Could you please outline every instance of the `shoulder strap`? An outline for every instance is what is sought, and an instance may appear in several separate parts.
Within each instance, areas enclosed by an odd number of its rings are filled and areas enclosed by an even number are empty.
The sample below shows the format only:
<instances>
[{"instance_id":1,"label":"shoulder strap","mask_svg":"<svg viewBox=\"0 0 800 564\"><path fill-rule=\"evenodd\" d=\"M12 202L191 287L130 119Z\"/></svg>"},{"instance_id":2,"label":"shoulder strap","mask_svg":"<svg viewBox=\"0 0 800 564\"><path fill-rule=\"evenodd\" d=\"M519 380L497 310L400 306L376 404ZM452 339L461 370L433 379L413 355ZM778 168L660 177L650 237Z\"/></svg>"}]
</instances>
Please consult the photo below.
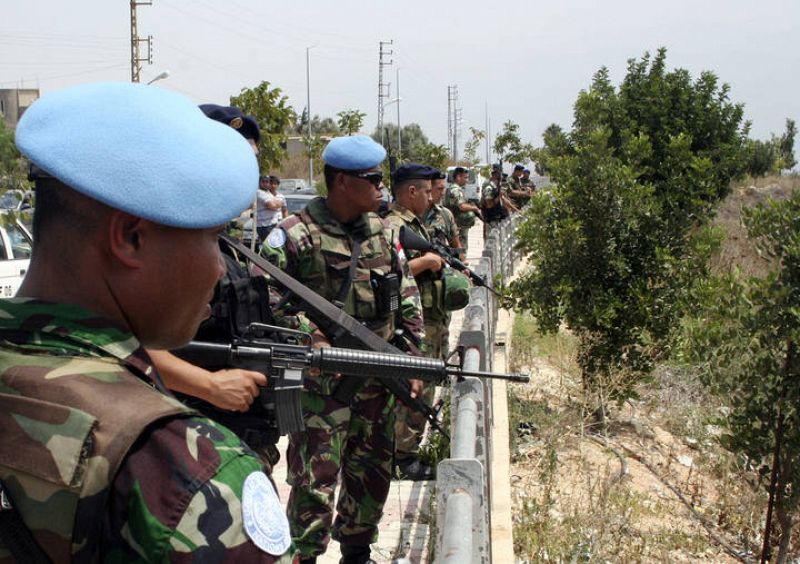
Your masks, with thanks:
<instances>
[{"instance_id":1,"label":"shoulder strap","mask_svg":"<svg viewBox=\"0 0 800 564\"><path fill-rule=\"evenodd\" d=\"M351 258L347 276L343 281L332 303L341 309L343 309L347 295L351 287L356 271L361 249L362 238L359 232L354 234L352 241Z\"/></svg>"}]
</instances>

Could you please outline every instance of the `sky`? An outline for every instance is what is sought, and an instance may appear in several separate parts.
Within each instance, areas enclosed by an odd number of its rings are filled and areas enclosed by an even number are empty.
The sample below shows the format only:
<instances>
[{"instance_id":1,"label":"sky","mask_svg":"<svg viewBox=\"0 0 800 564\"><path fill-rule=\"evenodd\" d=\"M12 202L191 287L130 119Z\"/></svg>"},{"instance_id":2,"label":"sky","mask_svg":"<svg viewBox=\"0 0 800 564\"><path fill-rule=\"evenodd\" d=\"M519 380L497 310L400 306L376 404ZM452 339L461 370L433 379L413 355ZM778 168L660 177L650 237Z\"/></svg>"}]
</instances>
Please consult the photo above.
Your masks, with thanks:
<instances>
[{"instance_id":1,"label":"sky","mask_svg":"<svg viewBox=\"0 0 800 564\"><path fill-rule=\"evenodd\" d=\"M144 83L167 69L171 76L155 84L188 95L194 102L228 104L228 97L265 80L282 90L299 114L306 105L306 54L309 47L311 113L330 117L347 108L366 112L364 130L373 131L377 122L379 41L392 41L385 81L391 83L391 99L396 98L399 71L400 124L419 123L432 142L447 144L447 87L457 85L462 113L462 142L471 128L485 129L487 113L492 137L507 119L519 124L522 138L539 147L543 130L553 122L568 129L578 92L589 87L593 73L606 65L615 84L624 78L627 61L666 46L668 68L683 67L695 77L707 69L731 86L730 99L745 104L745 117L752 122L751 137L765 139L784 130L786 117L800 121L800 51L796 34L800 28L800 3L796 0L673 0L669 1L629 0L496 0L492 2L436 0L369 1L343 0L152 0L152 5L138 6L139 36L153 35L153 65L144 64L140 78ZM0 88L39 87L43 93L85 82L130 80L130 4L128 0L2 0L0 12ZM386 109L385 121L397 123L396 104Z\"/></svg>"}]
</instances>

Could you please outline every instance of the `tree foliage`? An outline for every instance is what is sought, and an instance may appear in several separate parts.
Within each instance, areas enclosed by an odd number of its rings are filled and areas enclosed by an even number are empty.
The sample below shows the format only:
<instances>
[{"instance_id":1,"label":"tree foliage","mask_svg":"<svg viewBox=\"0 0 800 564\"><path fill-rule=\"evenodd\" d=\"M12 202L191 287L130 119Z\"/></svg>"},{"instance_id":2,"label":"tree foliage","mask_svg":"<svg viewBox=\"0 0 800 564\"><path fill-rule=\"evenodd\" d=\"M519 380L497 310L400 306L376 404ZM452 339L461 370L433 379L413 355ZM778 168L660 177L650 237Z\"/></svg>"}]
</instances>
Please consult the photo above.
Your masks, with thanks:
<instances>
[{"instance_id":1,"label":"tree foliage","mask_svg":"<svg viewBox=\"0 0 800 564\"><path fill-rule=\"evenodd\" d=\"M348 110L344 110L337 113L338 118L338 127L344 134L349 136L359 132L363 124L364 118L367 114L355 109L350 109Z\"/></svg>"},{"instance_id":2,"label":"tree foliage","mask_svg":"<svg viewBox=\"0 0 800 564\"><path fill-rule=\"evenodd\" d=\"M591 87L578 95L572 130L568 133L549 127L542 159L557 186L549 197L535 198L518 233L519 244L533 267L510 286L518 308L532 310L544 331L556 331L563 322L580 338L580 360L586 389L598 393L599 407L608 399L622 400L633 394L633 384L651 370L654 362L669 352L665 345L686 304L692 280L701 274L715 238L703 227L720 198L728 193L730 180L743 172L745 137L742 106L728 101L728 87L707 71L694 81L686 70L666 71L666 50L660 50L656 56L629 61L627 75L618 89L612 85L605 67L595 74Z\"/></svg>"},{"instance_id":3,"label":"tree foliage","mask_svg":"<svg viewBox=\"0 0 800 564\"><path fill-rule=\"evenodd\" d=\"M796 133L796 125L794 120L786 119L786 131L780 136L772 135L769 141L753 140L748 141L747 173L754 177L764 176L768 174L776 174L783 170L791 169L797 164L794 154L794 140Z\"/></svg>"},{"instance_id":4,"label":"tree foliage","mask_svg":"<svg viewBox=\"0 0 800 564\"><path fill-rule=\"evenodd\" d=\"M781 453L776 467L776 513L781 531L779 554L785 554L791 533L793 516L800 505L800 360L800 291L800 193L795 193L790 199L780 202L772 201L744 211L744 223L761 256L770 261L772 268L766 277L741 280L734 274L718 279L711 279L698 288L700 302L705 306L687 327L686 336L688 359L698 367L713 391L728 405L727 416L721 421L728 432L722 437L722 444L732 451L744 454L758 471L765 486L770 482L779 423L782 436Z\"/></svg>"},{"instance_id":5,"label":"tree foliage","mask_svg":"<svg viewBox=\"0 0 800 564\"><path fill-rule=\"evenodd\" d=\"M258 144L259 152L258 158L260 169L266 171L278 168L286 156L287 131L295 119L295 112L288 104L288 98L283 96L280 88L271 88L269 82L265 81L253 88L243 88L239 95L230 97L230 105L240 108L244 113L254 115L260 127L261 137Z\"/></svg>"},{"instance_id":6,"label":"tree foliage","mask_svg":"<svg viewBox=\"0 0 800 564\"><path fill-rule=\"evenodd\" d=\"M519 135L519 125L509 120L504 123L501 132L496 135L493 147L494 151L503 162L510 162L523 164L531 161L535 153L532 145L528 143L523 143Z\"/></svg>"},{"instance_id":7,"label":"tree foliage","mask_svg":"<svg viewBox=\"0 0 800 564\"><path fill-rule=\"evenodd\" d=\"M470 126L470 139L465 144L463 157L466 162L471 165L477 164L480 160L477 155L481 144L486 138L486 132Z\"/></svg>"},{"instance_id":8,"label":"tree foliage","mask_svg":"<svg viewBox=\"0 0 800 564\"><path fill-rule=\"evenodd\" d=\"M0 119L0 189L28 189L30 184L27 180L26 160L21 155L16 147L14 139L14 131L6 126L2 119Z\"/></svg>"}]
</instances>

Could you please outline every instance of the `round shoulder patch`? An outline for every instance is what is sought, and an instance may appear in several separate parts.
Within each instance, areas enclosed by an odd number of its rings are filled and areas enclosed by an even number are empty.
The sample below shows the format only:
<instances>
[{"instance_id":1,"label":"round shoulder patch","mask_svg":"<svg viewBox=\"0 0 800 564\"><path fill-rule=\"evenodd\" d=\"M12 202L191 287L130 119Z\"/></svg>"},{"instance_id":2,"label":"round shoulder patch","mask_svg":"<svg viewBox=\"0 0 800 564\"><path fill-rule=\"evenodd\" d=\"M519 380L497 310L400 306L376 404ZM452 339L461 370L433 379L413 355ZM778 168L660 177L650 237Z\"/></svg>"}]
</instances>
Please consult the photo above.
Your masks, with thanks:
<instances>
[{"instance_id":1,"label":"round shoulder patch","mask_svg":"<svg viewBox=\"0 0 800 564\"><path fill-rule=\"evenodd\" d=\"M281 555L287 551L291 544L291 535L288 521L273 485L262 471L254 471L246 478L243 489L242 500L243 521L246 533L256 546L268 553L275 556Z\"/></svg>"},{"instance_id":2,"label":"round shoulder patch","mask_svg":"<svg viewBox=\"0 0 800 564\"><path fill-rule=\"evenodd\" d=\"M267 238L267 243L270 247L275 249L283 247L286 241L286 234L284 230L280 228L273 228L270 232Z\"/></svg>"}]
</instances>

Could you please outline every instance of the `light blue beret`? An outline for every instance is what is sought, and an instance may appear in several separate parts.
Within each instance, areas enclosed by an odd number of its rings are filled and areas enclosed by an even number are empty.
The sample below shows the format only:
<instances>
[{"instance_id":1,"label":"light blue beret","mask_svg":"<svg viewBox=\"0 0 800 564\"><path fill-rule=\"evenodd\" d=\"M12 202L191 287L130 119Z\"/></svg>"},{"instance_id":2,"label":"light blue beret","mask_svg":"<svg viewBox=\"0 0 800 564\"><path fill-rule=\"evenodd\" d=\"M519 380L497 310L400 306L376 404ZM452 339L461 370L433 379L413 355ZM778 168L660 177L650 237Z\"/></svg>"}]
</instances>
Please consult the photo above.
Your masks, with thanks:
<instances>
[{"instance_id":1,"label":"light blue beret","mask_svg":"<svg viewBox=\"0 0 800 564\"><path fill-rule=\"evenodd\" d=\"M368 136L358 135L360 136L346 136L334 138L329 142L322 155L322 159L327 165L344 170L367 170L375 167L382 163L386 156L386 152L382 145L378 144Z\"/></svg>"},{"instance_id":2,"label":"light blue beret","mask_svg":"<svg viewBox=\"0 0 800 564\"><path fill-rule=\"evenodd\" d=\"M30 106L16 128L16 143L22 153L43 170L79 192L115 208L164 225L185 228L204 228L224 224L252 204L257 190L259 170L252 148L236 130L210 119L189 99L159 87L128 83L99 83L79 86L47 94Z\"/></svg>"}]
</instances>

